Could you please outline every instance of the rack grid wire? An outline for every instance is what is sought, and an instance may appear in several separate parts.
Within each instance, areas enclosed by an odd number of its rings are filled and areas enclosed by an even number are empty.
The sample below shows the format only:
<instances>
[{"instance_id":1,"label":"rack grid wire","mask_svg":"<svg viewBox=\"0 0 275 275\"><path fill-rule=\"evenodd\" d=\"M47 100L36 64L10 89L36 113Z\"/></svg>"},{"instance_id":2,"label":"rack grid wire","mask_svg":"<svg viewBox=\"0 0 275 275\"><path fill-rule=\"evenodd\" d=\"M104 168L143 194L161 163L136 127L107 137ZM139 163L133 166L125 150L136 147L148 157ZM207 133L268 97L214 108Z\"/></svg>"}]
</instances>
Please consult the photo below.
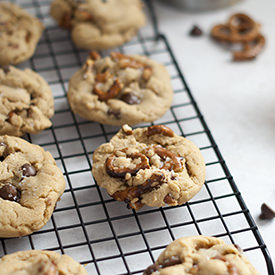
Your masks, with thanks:
<instances>
[{"instance_id":1,"label":"rack grid wire","mask_svg":"<svg viewBox=\"0 0 275 275\"><path fill-rule=\"evenodd\" d=\"M89 52L78 50L71 41L69 33L57 27L49 15L50 0L14 0L29 12L42 20L46 28L33 58L18 67L29 67L40 74L47 80L53 91L55 102L55 113L52 127L36 135L25 135L26 140L41 146L52 153L66 180L66 189L49 222L40 230L29 236L11 239L0 239L0 256L20 250L37 249L45 249L68 254L84 265L89 274L141 274L146 267L154 262L160 253L171 241L183 236L203 234L218 237L229 243L238 244L253 263L256 258L259 264L258 269L263 270L266 266L266 274L274 275L272 263L268 251L232 177L205 121L187 85L165 35L158 33L156 22L154 20L154 32L148 27L140 31L136 38L116 50L129 54L135 53L145 55L165 65L171 75L171 79L174 90L174 101L169 111L161 118L153 123L167 125L178 134L186 137L192 141L200 148L206 163L206 182L202 189L193 199L181 206L156 208L144 207L138 212L126 208L124 203L115 201L103 190L96 185L91 173L93 152L101 144L106 142L117 132L118 128L84 120L71 112L66 97L68 82L73 73L81 67ZM147 1L149 13L155 17L150 0ZM150 126L146 123L137 126Z\"/></svg>"}]
</instances>

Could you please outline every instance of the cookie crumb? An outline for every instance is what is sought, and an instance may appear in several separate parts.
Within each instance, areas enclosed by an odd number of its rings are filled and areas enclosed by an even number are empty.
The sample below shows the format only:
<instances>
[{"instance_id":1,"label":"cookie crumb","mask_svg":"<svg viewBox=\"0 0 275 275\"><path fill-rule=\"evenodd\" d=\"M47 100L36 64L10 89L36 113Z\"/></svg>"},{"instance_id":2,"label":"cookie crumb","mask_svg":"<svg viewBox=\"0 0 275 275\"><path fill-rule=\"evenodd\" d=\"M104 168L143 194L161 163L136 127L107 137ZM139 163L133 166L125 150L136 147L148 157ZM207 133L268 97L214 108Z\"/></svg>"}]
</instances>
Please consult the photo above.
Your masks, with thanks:
<instances>
[{"instance_id":1,"label":"cookie crumb","mask_svg":"<svg viewBox=\"0 0 275 275\"><path fill-rule=\"evenodd\" d=\"M269 207L266 203L263 203L261 206L261 213L259 217L260 219L264 220L268 219L266 220L270 220L274 218L275 218L275 211Z\"/></svg>"},{"instance_id":2,"label":"cookie crumb","mask_svg":"<svg viewBox=\"0 0 275 275\"><path fill-rule=\"evenodd\" d=\"M194 25L191 30L190 29L189 35L192 36L196 37L204 35L203 34L203 32L199 26L195 25Z\"/></svg>"}]
</instances>

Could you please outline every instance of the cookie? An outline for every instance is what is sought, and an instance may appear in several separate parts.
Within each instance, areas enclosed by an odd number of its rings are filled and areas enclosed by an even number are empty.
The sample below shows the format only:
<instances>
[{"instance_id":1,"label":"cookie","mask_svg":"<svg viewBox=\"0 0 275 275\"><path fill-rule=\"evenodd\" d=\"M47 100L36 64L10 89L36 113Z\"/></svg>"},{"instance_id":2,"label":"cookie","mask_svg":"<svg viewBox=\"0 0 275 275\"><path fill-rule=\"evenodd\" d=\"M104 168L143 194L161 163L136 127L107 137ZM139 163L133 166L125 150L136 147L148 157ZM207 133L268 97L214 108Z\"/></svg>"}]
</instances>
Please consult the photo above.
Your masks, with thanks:
<instances>
[{"instance_id":1,"label":"cookie","mask_svg":"<svg viewBox=\"0 0 275 275\"><path fill-rule=\"evenodd\" d=\"M181 205L193 197L200 189L204 183L205 175L205 166L202 155L197 147L190 141L182 137L177 135L169 128L163 125L157 125L146 128L139 128L132 130L128 125L124 125L120 131L108 142L97 148L93 155L93 164L92 173L98 185L106 189L109 194L116 200L125 202L129 205L127 206L137 210L144 205L155 207L165 206L165 204L172 205Z\"/></svg>"},{"instance_id":2,"label":"cookie","mask_svg":"<svg viewBox=\"0 0 275 275\"><path fill-rule=\"evenodd\" d=\"M1 274L4 275L24 274L25 275L54 275L58 274L67 275L86 275L87 273L83 266L82 266L72 258L66 255L61 255L58 253L51 251L31 250L29 251L21 251L4 256L0 260L0 266Z\"/></svg>"},{"instance_id":3,"label":"cookie","mask_svg":"<svg viewBox=\"0 0 275 275\"><path fill-rule=\"evenodd\" d=\"M49 152L44 151L40 146L31 144L21 138L8 136L0 136L0 237L16 237L30 234L34 231L38 230L45 225L50 218L57 202L64 191L65 185L65 181L62 172L56 165L55 161Z\"/></svg>"},{"instance_id":4,"label":"cookie","mask_svg":"<svg viewBox=\"0 0 275 275\"><path fill-rule=\"evenodd\" d=\"M260 275L237 247L233 245L229 245L220 239L212 237L200 236L195 236L193 237L184 237L176 240L166 247L166 248L160 255L156 262L144 271L143 275L219 275L223 274L254 275Z\"/></svg>"},{"instance_id":5,"label":"cookie","mask_svg":"<svg viewBox=\"0 0 275 275\"><path fill-rule=\"evenodd\" d=\"M71 29L72 40L79 48L99 50L107 49L121 45L128 41L136 34L137 30L145 24L145 17L142 10L142 4L140 0L110 0L106 1L102 0L53 0L50 11L51 16L56 20L60 27Z\"/></svg>"},{"instance_id":6,"label":"cookie","mask_svg":"<svg viewBox=\"0 0 275 275\"><path fill-rule=\"evenodd\" d=\"M50 127L52 123L50 120L54 113L54 102L52 92L49 86L41 76L29 69L23 71L11 66L5 66L0 69L0 135L7 134L17 136L21 136L25 133L37 133L46 128Z\"/></svg>"},{"instance_id":7,"label":"cookie","mask_svg":"<svg viewBox=\"0 0 275 275\"><path fill-rule=\"evenodd\" d=\"M0 3L0 65L17 64L22 62L30 58L33 54L44 29L43 24L36 18L32 16L16 5L11 3Z\"/></svg>"},{"instance_id":8,"label":"cookie","mask_svg":"<svg viewBox=\"0 0 275 275\"><path fill-rule=\"evenodd\" d=\"M170 81L169 75L165 67L146 57L135 55L126 55L116 52L112 52L110 56L101 58L99 54L95 52L91 52L89 57L83 67L73 75L69 83L68 98L72 111L84 118L105 124L118 125L128 124L132 125L143 122L151 122L162 116L170 106L172 102L173 92Z\"/></svg>"}]
</instances>

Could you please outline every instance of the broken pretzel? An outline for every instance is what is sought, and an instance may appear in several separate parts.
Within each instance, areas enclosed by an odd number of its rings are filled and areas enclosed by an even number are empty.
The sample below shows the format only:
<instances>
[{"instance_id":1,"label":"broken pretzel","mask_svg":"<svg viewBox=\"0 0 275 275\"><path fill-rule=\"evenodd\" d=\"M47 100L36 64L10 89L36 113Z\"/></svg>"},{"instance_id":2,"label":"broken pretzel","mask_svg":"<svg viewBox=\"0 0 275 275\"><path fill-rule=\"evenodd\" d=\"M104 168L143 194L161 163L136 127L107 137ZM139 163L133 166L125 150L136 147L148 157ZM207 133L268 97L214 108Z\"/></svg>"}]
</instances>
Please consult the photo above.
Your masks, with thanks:
<instances>
[{"instance_id":1,"label":"broken pretzel","mask_svg":"<svg viewBox=\"0 0 275 275\"><path fill-rule=\"evenodd\" d=\"M217 40L217 41L229 43L241 43L242 47L242 50L233 52L233 60L237 61L250 60L255 58L261 51L265 44L265 40L264 36L260 32L260 25L254 21L251 17L243 13L236 13L231 16L226 24L219 24L214 26L211 31L211 36Z\"/></svg>"}]
</instances>

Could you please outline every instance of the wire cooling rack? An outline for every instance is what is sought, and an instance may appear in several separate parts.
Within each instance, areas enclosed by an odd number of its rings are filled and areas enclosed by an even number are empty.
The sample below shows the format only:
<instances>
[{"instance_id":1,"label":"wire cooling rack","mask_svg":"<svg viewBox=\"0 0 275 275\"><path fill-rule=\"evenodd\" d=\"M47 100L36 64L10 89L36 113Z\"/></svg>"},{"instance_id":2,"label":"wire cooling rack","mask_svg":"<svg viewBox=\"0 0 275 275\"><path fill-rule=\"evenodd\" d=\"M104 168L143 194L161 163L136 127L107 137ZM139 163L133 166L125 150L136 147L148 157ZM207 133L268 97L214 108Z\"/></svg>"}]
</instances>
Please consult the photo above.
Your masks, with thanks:
<instances>
[{"instance_id":1,"label":"wire cooling rack","mask_svg":"<svg viewBox=\"0 0 275 275\"><path fill-rule=\"evenodd\" d=\"M166 124L178 134L186 137L199 146L206 162L206 183L198 194L183 206L155 208L144 207L139 211L129 210L124 203L115 201L103 190L95 184L91 172L93 151L101 144L107 141L117 132L118 128L84 120L73 114L70 110L66 97L68 82L73 73L80 68L88 53L77 49L70 40L69 32L57 28L49 15L50 0L18 0L11 2L16 2L41 19L47 27L32 59L19 67L30 67L44 77L52 88L55 100L55 114L52 120L54 126L37 135L29 135L25 138L51 152L63 173L67 183L66 190L51 219L45 227L29 236L13 239L0 239L0 256L20 250L35 249L46 249L68 254L85 266L89 274L141 274L144 269L153 262L164 248L173 240L183 236L203 234L219 237L229 243L236 243L243 249L245 254L253 263L257 263L256 268L261 271L266 266L266 273L274 275L272 264L267 249L232 177L185 81L165 36L157 32L157 24L154 24L155 32L147 28L143 29L132 41L117 49L127 54L143 54L165 65L170 73L174 91L174 101L169 111L154 124Z\"/></svg>"}]
</instances>

